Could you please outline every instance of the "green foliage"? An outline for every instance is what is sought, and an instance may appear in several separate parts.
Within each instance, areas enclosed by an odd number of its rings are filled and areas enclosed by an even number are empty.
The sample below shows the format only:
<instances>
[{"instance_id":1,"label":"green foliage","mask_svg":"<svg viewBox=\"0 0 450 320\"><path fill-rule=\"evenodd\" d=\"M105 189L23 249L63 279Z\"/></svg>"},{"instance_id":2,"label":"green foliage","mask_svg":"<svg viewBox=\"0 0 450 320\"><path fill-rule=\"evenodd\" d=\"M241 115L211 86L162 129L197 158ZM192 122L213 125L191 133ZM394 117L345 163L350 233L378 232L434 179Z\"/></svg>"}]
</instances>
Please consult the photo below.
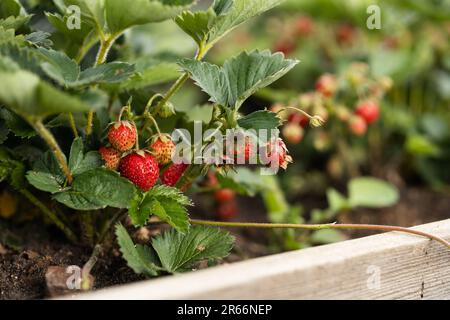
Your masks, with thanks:
<instances>
[{"instance_id":1,"label":"green foliage","mask_svg":"<svg viewBox=\"0 0 450 320\"><path fill-rule=\"evenodd\" d=\"M264 179L258 173L251 170L247 168L242 168L240 167L235 169L235 171L231 171L226 174L217 174L217 176L219 183L222 188L232 189L240 194L250 196L254 196L257 192L261 192L267 189Z\"/></svg>"},{"instance_id":2,"label":"green foliage","mask_svg":"<svg viewBox=\"0 0 450 320\"><path fill-rule=\"evenodd\" d=\"M256 111L239 119L238 120L238 125L245 129L252 129L257 130L264 129L269 130L278 128L282 123L282 121L276 113L265 110L259 110L261 111Z\"/></svg>"},{"instance_id":3,"label":"green foliage","mask_svg":"<svg viewBox=\"0 0 450 320\"><path fill-rule=\"evenodd\" d=\"M173 229L155 237L151 243L152 247L138 245L134 245L130 237L124 227L120 224L116 226L116 233L122 254L130 267L137 273L142 273L148 276L154 276L162 272L173 273L185 272L193 268L198 263L204 260L210 260L215 261L225 257L229 254L235 239L227 233L218 229L202 227L192 227L187 234L178 233Z\"/></svg>"},{"instance_id":4,"label":"green foliage","mask_svg":"<svg viewBox=\"0 0 450 320\"><path fill-rule=\"evenodd\" d=\"M116 172L101 168L91 170L87 171L77 176L70 187L63 191L54 195L54 199L73 209L80 210L94 210L108 207L121 208L128 208L132 200L135 196L136 190L133 184L128 180L122 177Z\"/></svg>"},{"instance_id":5,"label":"green foliage","mask_svg":"<svg viewBox=\"0 0 450 320\"><path fill-rule=\"evenodd\" d=\"M71 148L69 160L69 167L71 171L74 176L78 175L90 170L100 167L103 163L102 159L97 151L90 151L84 154L84 149L83 142L82 138L76 138L73 142Z\"/></svg>"},{"instance_id":6,"label":"green foliage","mask_svg":"<svg viewBox=\"0 0 450 320\"><path fill-rule=\"evenodd\" d=\"M183 59L179 62L180 66L189 73L198 86L211 96L210 101L232 108L238 109L247 98L260 89L276 81L294 67L299 62L296 60L284 59L283 55L279 53L272 54L268 51L258 51L256 50L249 53L245 52L225 62L222 68L206 62L200 62L195 60Z\"/></svg>"},{"instance_id":7,"label":"green foliage","mask_svg":"<svg viewBox=\"0 0 450 320\"><path fill-rule=\"evenodd\" d=\"M349 199L348 197L349 202L352 207L361 207L376 208L385 207L393 205L398 201L399 197L397 189L392 185L384 181L370 177L359 177L351 180L348 185Z\"/></svg>"},{"instance_id":8,"label":"green foliage","mask_svg":"<svg viewBox=\"0 0 450 320\"><path fill-rule=\"evenodd\" d=\"M62 171L53 154L49 151L46 151L39 160L35 162L33 170L28 172L26 177L29 183L36 188L43 191L52 193L52 194L60 192L64 190L65 177Z\"/></svg>"},{"instance_id":9,"label":"green foliage","mask_svg":"<svg viewBox=\"0 0 450 320\"><path fill-rule=\"evenodd\" d=\"M136 197L132 202L129 211L129 213L132 223L137 226L144 226L151 215L155 215L172 226L180 232L185 233L189 230L189 219L186 207L193 205L189 198L184 195L176 188L160 185L161 186L156 186L149 191Z\"/></svg>"}]
</instances>

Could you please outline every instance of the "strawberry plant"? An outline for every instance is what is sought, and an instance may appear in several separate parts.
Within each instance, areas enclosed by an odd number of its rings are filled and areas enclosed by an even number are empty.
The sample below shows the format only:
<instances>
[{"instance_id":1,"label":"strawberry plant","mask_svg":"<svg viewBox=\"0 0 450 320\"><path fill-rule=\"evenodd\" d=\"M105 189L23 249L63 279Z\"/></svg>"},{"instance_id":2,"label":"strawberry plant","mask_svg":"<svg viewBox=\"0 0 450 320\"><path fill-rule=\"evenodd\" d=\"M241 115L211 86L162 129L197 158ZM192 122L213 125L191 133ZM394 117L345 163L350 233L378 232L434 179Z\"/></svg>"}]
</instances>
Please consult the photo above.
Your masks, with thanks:
<instances>
[{"instance_id":1,"label":"strawberry plant","mask_svg":"<svg viewBox=\"0 0 450 320\"><path fill-rule=\"evenodd\" d=\"M338 89L334 76L328 75L319 80L313 100L309 106L285 106L273 113L263 106L257 111L245 115L241 108L246 100L259 90L275 82L295 67L299 61L265 50L245 51L228 59L220 66L204 60L209 51L230 32L248 20L278 5L281 0L215 0L208 9L192 11L193 0L135 0L132 4L121 0L54 0L45 11L31 4L24 8L17 0L3 0L0 10L0 178L36 207L74 243L92 246L93 252L83 269L83 289L90 289L93 285L89 274L100 253L118 244L123 257L136 273L151 277L188 271L204 260L214 262L227 256L233 246L233 237L216 226L319 229L357 228L353 225L322 224L318 225L273 223L269 224L225 222L189 219L188 210L194 202L184 193L213 167L220 173L211 183L220 206L219 215L222 220L228 220L236 214L235 193L252 194L262 190L254 184L239 180L246 174L252 176L255 172L238 174L235 158L251 161L269 173L273 163L285 170L293 160L283 140L277 136L262 137L257 134L247 135L240 146L233 145L229 154L208 161L207 154L212 154L211 141L222 142L228 131L237 132L238 140L243 131L257 132L261 130L276 132L283 123L283 114L296 113L302 116L289 122L304 128L308 122L313 127L322 126L328 117L327 105ZM127 52L126 44L130 29L171 19L196 44L196 55L192 58L167 56L159 57L139 57L136 52ZM184 149L185 153L177 159L184 138L193 132L195 125L186 113L178 110L174 97L190 78L208 97L210 103L201 107L201 112L210 114L203 140ZM154 224L167 224L171 228L144 243L135 243L129 231ZM373 103L366 102L356 113L369 124L377 118L378 112ZM375 230L395 230L419 234L449 245L445 240L399 227L379 226L363 226ZM29 10L37 13L51 34L39 29L39 24L33 24ZM303 131L285 130L286 137L293 141L301 141ZM301 22L299 32L303 35L309 32L308 22ZM79 17L71 10L79 8ZM164 84L173 82L166 91Z\"/></svg>"}]
</instances>

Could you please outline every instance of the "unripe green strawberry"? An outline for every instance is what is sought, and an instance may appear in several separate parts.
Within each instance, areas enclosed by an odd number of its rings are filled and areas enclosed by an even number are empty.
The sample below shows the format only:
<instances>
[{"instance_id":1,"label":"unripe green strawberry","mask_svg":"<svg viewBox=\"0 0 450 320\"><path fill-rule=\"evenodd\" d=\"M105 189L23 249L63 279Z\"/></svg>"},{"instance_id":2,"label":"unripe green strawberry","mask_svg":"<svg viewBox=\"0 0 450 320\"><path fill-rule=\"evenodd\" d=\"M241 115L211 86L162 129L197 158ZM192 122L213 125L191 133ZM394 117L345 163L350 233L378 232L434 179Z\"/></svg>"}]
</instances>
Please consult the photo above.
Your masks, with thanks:
<instances>
[{"instance_id":1,"label":"unripe green strawberry","mask_svg":"<svg viewBox=\"0 0 450 320\"><path fill-rule=\"evenodd\" d=\"M133 123L126 121L120 121L113 123L110 127L108 131L108 139L112 146L117 150L121 152L127 151L133 148L136 142L137 138L136 129Z\"/></svg>"},{"instance_id":2,"label":"unripe green strawberry","mask_svg":"<svg viewBox=\"0 0 450 320\"><path fill-rule=\"evenodd\" d=\"M116 170L118 169L121 158L121 153L113 148L109 147L101 146L99 150L102 159L104 160L106 168L110 169L111 170Z\"/></svg>"},{"instance_id":3,"label":"unripe green strawberry","mask_svg":"<svg viewBox=\"0 0 450 320\"><path fill-rule=\"evenodd\" d=\"M302 127L297 123L288 123L283 127L282 132L283 136L286 140L287 141L292 144L296 144L300 142L303 138L304 134L304 131Z\"/></svg>"},{"instance_id":4,"label":"unripe green strawberry","mask_svg":"<svg viewBox=\"0 0 450 320\"><path fill-rule=\"evenodd\" d=\"M120 161L119 170L122 176L126 178L132 182L137 186L144 191L150 190L156 183L158 179L159 173L159 167L156 159L149 153L141 150L130 154L126 156Z\"/></svg>"},{"instance_id":5,"label":"unripe green strawberry","mask_svg":"<svg viewBox=\"0 0 450 320\"><path fill-rule=\"evenodd\" d=\"M169 163L171 161L173 153L175 149L175 145L172 140L170 136L166 135L157 135L152 141L149 147L152 153L160 165L164 165Z\"/></svg>"},{"instance_id":6,"label":"unripe green strawberry","mask_svg":"<svg viewBox=\"0 0 450 320\"><path fill-rule=\"evenodd\" d=\"M162 183L168 186L175 186L189 165L181 163L182 164L173 164L168 167L163 173L161 177L161 179Z\"/></svg>"},{"instance_id":7,"label":"unripe green strawberry","mask_svg":"<svg viewBox=\"0 0 450 320\"><path fill-rule=\"evenodd\" d=\"M162 118L167 118L175 114L175 109L172 103L168 101L158 110L157 115Z\"/></svg>"}]
</instances>

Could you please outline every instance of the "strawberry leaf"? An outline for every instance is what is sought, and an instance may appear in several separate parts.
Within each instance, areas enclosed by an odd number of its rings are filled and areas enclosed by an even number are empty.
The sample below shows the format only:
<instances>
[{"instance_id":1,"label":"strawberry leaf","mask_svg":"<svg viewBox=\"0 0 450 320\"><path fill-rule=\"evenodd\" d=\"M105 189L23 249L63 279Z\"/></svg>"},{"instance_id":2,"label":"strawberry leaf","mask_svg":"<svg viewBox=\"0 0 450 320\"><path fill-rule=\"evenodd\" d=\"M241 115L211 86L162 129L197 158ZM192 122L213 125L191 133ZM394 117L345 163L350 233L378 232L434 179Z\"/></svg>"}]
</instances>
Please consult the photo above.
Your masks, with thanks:
<instances>
[{"instance_id":1,"label":"strawberry leaf","mask_svg":"<svg viewBox=\"0 0 450 320\"><path fill-rule=\"evenodd\" d=\"M243 128L248 130L252 129L256 130L263 129L269 130L278 128L282 123L282 121L276 113L265 110L259 110L243 117L243 118L238 119L238 125Z\"/></svg>"},{"instance_id":2,"label":"strawberry leaf","mask_svg":"<svg viewBox=\"0 0 450 320\"><path fill-rule=\"evenodd\" d=\"M188 271L195 267L196 264L204 260L216 260L224 258L229 254L235 239L226 232L216 228L200 227L191 227L187 234L182 234L172 229L154 238L152 242L152 246L157 253L163 268L170 273L176 273Z\"/></svg>"},{"instance_id":3,"label":"strawberry leaf","mask_svg":"<svg viewBox=\"0 0 450 320\"><path fill-rule=\"evenodd\" d=\"M233 108L238 109L247 98L260 89L271 84L280 78L292 69L299 62L296 60L284 59L283 54L279 53L272 54L268 51L260 51L256 50L249 53L245 52L225 62L222 68L206 62L201 62L190 59L182 59L179 63L184 70L190 73L191 77L204 91L210 95L211 101Z\"/></svg>"},{"instance_id":4,"label":"strawberry leaf","mask_svg":"<svg viewBox=\"0 0 450 320\"><path fill-rule=\"evenodd\" d=\"M102 168L90 170L76 176L70 188L66 191L54 195L55 199L60 202L71 208L79 210L92 210L104 208L108 206L118 208L128 208L135 195L136 190L133 184L125 178L120 177L118 173Z\"/></svg>"},{"instance_id":5,"label":"strawberry leaf","mask_svg":"<svg viewBox=\"0 0 450 320\"><path fill-rule=\"evenodd\" d=\"M28 171L26 177L29 183L38 189L47 192L53 193L61 192L64 188L65 177L61 169L52 152L48 151L42 155L39 160L34 163L33 171Z\"/></svg>"},{"instance_id":6,"label":"strawberry leaf","mask_svg":"<svg viewBox=\"0 0 450 320\"><path fill-rule=\"evenodd\" d=\"M100 167L103 163L100 156L98 152L94 151L87 152L85 155L84 150L83 142L82 138L76 138L73 142L71 148L69 160L69 166L73 174L74 175L78 175L90 170Z\"/></svg>"},{"instance_id":7,"label":"strawberry leaf","mask_svg":"<svg viewBox=\"0 0 450 320\"><path fill-rule=\"evenodd\" d=\"M194 13L190 11L184 11L174 19L178 26L196 42L199 47L206 39L209 29L210 24L216 17L215 13L212 9L207 11L199 11Z\"/></svg>"},{"instance_id":8,"label":"strawberry leaf","mask_svg":"<svg viewBox=\"0 0 450 320\"><path fill-rule=\"evenodd\" d=\"M157 257L152 249L147 246L141 245L135 245L129 235L126 229L121 224L117 224L115 233L117 237L117 241L120 247L120 250L129 267L137 274L144 274L147 276L157 276L161 268L158 265Z\"/></svg>"},{"instance_id":9,"label":"strawberry leaf","mask_svg":"<svg viewBox=\"0 0 450 320\"><path fill-rule=\"evenodd\" d=\"M186 206L192 205L191 200L178 190L178 189L171 187L160 185L153 188L147 192L133 199L130 206L129 214L133 224L137 226L142 226L146 224L151 215L155 215L172 226L178 231L184 233L188 231L190 224Z\"/></svg>"}]
</instances>

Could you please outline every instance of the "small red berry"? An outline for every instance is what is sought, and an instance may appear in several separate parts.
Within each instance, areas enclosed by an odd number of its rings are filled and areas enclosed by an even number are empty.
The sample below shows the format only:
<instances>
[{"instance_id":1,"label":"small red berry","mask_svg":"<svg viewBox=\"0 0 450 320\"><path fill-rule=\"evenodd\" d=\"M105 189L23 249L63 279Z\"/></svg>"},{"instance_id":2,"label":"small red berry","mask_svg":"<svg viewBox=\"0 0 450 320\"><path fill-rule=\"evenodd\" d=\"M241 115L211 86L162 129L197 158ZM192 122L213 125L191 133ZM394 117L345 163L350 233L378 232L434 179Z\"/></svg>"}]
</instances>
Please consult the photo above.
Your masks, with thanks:
<instances>
[{"instance_id":1,"label":"small red berry","mask_svg":"<svg viewBox=\"0 0 450 320\"><path fill-rule=\"evenodd\" d=\"M372 101L365 101L361 103L356 107L356 114L363 118L366 122L368 124L370 124L374 122L379 118L379 114L380 112L378 104Z\"/></svg>"},{"instance_id":2,"label":"small red berry","mask_svg":"<svg viewBox=\"0 0 450 320\"><path fill-rule=\"evenodd\" d=\"M217 213L218 219L224 221L228 221L232 219L236 216L238 209L238 207L236 201L232 200L224 203L221 203L218 208Z\"/></svg>"},{"instance_id":3,"label":"small red berry","mask_svg":"<svg viewBox=\"0 0 450 320\"><path fill-rule=\"evenodd\" d=\"M227 202L233 200L235 197L235 193L233 190L226 188L222 189L221 189L215 192L214 196L216 200L217 201L221 203Z\"/></svg>"},{"instance_id":4,"label":"small red berry","mask_svg":"<svg viewBox=\"0 0 450 320\"><path fill-rule=\"evenodd\" d=\"M144 191L150 190L156 183L158 179L159 173L159 169L158 164L155 158L149 153L141 150L137 152L129 154L120 161L119 170L122 176L126 178L132 182Z\"/></svg>"},{"instance_id":5,"label":"small red berry","mask_svg":"<svg viewBox=\"0 0 450 320\"><path fill-rule=\"evenodd\" d=\"M208 171L204 185L207 187L213 188L217 186L218 184L218 179L214 172L210 170L211 171Z\"/></svg>"},{"instance_id":6,"label":"small red berry","mask_svg":"<svg viewBox=\"0 0 450 320\"><path fill-rule=\"evenodd\" d=\"M287 56L294 52L295 50L295 44L290 41L284 40L282 40L275 45L274 51L277 52L281 52L285 55Z\"/></svg>"},{"instance_id":7,"label":"small red berry","mask_svg":"<svg viewBox=\"0 0 450 320\"><path fill-rule=\"evenodd\" d=\"M352 133L358 136L361 136L365 134L367 130L367 125L365 120L361 117L357 115L356 115L351 118L349 123L349 127Z\"/></svg>"},{"instance_id":8,"label":"small red berry","mask_svg":"<svg viewBox=\"0 0 450 320\"><path fill-rule=\"evenodd\" d=\"M101 146L99 150L101 157L104 161L107 168L111 170L116 170L118 169L121 158L121 153L113 148L109 147Z\"/></svg>"},{"instance_id":9,"label":"small red berry","mask_svg":"<svg viewBox=\"0 0 450 320\"><path fill-rule=\"evenodd\" d=\"M164 165L169 163L171 161L173 153L175 149L175 145L169 136L165 135L158 135L157 137L153 139L151 144L150 145L151 152L154 156L160 165Z\"/></svg>"},{"instance_id":10,"label":"small red berry","mask_svg":"<svg viewBox=\"0 0 450 320\"><path fill-rule=\"evenodd\" d=\"M296 34L301 37L305 37L311 34L313 30L314 26L314 23L312 18L305 16L297 19L295 27Z\"/></svg>"},{"instance_id":11,"label":"small red berry","mask_svg":"<svg viewBox=\"0 0 450 320\"><path fill-rule=\"evenodd\" d=\"M303 138L304 134L304 131L302 127L297 123L289 123L283 127L282 132L283 136L288 142L292 144L296 144L300 142Z\"/></svg>"},{"instance_id":12,"label":"small red berry","mask_svg":"<svg viewBox=\"0 0 450 320\"><path fill-rule=\"evenodd\" d=\"M321 93L323 95L327 97L331 97L336 92L337 88L337 81L335 76L331 74L324 74L318 79L315 85L317 91Z\"/></svg>"},{"instance_id":13,"label":"small red berry","mask_svg":"<svg viewBox=\"0 0 450 320\"><path fill-rule=\"evenodd\" d=\"M348 24L342 24L337 28L336 35L336 40L339 44L343 45L352 43L355 37L356 30L355 29L352 25Z\"/></svg>"},{"instance_id":14,"label":"small red berry","mask_svg":"<svg viewBox=\"0 0 450 320\"><path fill-rule=\"evenodd\" d=\"M181 163L182 164L171 164L163 173L161 177L161 180L163 184L170 186L175 186L189 165Z\"/></svg>"},{"instance_id":15,"label":"small red berry","mask_svg":"<svg viewBox=\"0 0 450 320\"><path fill-rule=\"evenodd\" d=\"M132 149L136 142L137 138L136 130L135 125L128 121L119 121L110 126L108 133L108 139L112 146L117 150L121 152L124 152Z\"/></svg>"}]
</instances>

